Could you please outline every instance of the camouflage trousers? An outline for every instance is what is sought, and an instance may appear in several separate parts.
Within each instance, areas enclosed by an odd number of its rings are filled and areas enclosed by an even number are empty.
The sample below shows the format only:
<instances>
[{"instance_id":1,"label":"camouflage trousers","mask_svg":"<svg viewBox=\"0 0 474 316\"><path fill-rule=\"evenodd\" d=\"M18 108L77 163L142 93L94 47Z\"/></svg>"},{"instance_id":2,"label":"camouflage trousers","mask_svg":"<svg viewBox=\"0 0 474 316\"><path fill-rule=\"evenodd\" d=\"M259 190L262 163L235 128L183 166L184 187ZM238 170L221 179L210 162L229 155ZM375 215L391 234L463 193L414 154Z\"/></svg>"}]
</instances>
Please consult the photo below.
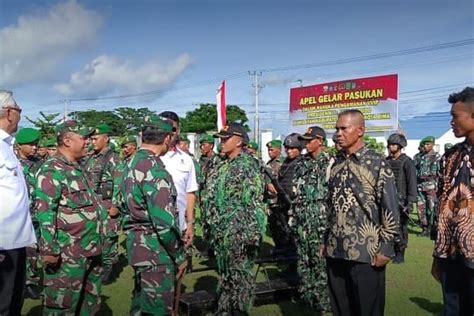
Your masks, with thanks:
<instances>
[{"instance_id":1,"label":"camouflage trousers","mask_svg":"<svg viewBox=\"0 0 474 316\"><path fill-rule=\"evenodd\" d=\"M134 272L135 285L133 293L130 315L134 315L139 316L144 314L151 315L171 315L173 308L175 289L175 267L172 265L160 265L158 266L133 266Z\"/></svg>"},{"instance_id":2,"label":"camouflage trousers","mask_svg":"<svg viewBox=\"0 0 474 316\"><path fill-rule=\"evenodd\" d=\"M109 216L107 220L106 234L104 242L102 257L104 267L113 265L119 261L118 255L119 243L119 237L118 233L120 228L120 223L121 221L119 217L113 218Z\"/></svg>"},{"instance_id":3,"label":"camouflage trousers","mask_svg":"<svg viewBox=\"0 0 474 316\"><path fill-rule=\"evenodd\" d=\"M100 256L90 257L70 258L62 255L58 268L53 271L45 271L44 276L44 288L43 315L94 315L99 312L101 303L101 282L102 266Z\"/></svg>"},{"instance_id":4,"label":"camouflage trousers","mask_svg":"<svg viewBox=\"0 0 474 316\"><path fill-rule=\"evenodd\" d=\"M255 277L253 271L254 264L258 253L258 248L255 246L249 246L238 244L226 251L219 249L216 250L217 271L220 277L218 289L218 313L238 311L246 313L249 313L253 303L255 284Z\"/></svg>"},{"instance_id":5,"label":"camouflage trousers","mask_svg":"<svg viewBox=\"0 0 474 316\"><path fill-rule=\"evenodd\" d=\"M26 248L26 285L34 285L36 286L40 284L41 269L40 264L40 258L38 245L36 244ZM36 237L39 242L40 239L40 234L39 225L38 221L33 219L33 224L35 232Z\"/></svg>"},{"instance_id":6,"label":"camouflage trousers","mask_svg":"<svg viewBox=\"0 0 474 316\"><path fill-rule=\"evenodd\" d=\"M270 210L270 214L268 218L269 226L271 234L275 244L275 248L280 249L287 248L293 246L294 242L292 239L288 222L289 217L287 208L283 207L272 207Z\"/></svg>"},{"instance_id":7,"label":"camouflage trousers","mask_svg":"<svg viewBox=\"0 0 474 316\"><path fill-rule=\"evenodd\" d=\"M297 268L298 274L300 278L299 291L302 299L312 307L319 311L331 311L331 308L329 296L328 283L325 258L319 256L319 249L322 241L316 236L298 234L296 238L297 256L298 254Z\"/></svg>"},{"instance_id":8,"label":"camouflage trousers","mask_svg":"<svg viewBox=\"0 0 474 316\"><path fill-rule=\"evenodd\" d=\"M40 262L39 255L39 250L36 244L30 247L26 247L26 285L34 285L36 286L40 284L41 269L39 263Z\"/></svg>"},{"instance_id":9,"label":"camouflage trousers","mask_svg":"<svg viewBox=\"0 0 474 316\"><path fill-rule=\"evenodd\" d=\"M418 203L417 201L418 209L418 215L421 226L423 228L431 227L434 223L435 218L437 201L436 196L436 190L424 191L418 189Z\"/></svg>"}]
</instances>

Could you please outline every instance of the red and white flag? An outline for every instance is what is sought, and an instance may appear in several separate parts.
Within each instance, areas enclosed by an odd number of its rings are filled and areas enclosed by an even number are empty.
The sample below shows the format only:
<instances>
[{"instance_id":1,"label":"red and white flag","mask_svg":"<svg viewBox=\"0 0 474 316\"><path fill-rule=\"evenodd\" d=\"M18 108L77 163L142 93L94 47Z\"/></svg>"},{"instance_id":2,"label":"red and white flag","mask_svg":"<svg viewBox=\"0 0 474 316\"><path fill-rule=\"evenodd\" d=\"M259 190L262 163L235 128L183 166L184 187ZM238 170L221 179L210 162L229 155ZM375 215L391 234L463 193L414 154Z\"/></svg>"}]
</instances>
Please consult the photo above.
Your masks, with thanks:
<instances>
[{"instance_id":1,"label":"red and white flag","mask_svg":"<svg viewBox=\"0 0 474 316\"><path fill-rule=\"evenodd\" d=\"M226 112L225 91L225 80L224 80L219 87L216 94L217 108L217 130L220 131L226 124Z\"/></svg>"}]
</instances>

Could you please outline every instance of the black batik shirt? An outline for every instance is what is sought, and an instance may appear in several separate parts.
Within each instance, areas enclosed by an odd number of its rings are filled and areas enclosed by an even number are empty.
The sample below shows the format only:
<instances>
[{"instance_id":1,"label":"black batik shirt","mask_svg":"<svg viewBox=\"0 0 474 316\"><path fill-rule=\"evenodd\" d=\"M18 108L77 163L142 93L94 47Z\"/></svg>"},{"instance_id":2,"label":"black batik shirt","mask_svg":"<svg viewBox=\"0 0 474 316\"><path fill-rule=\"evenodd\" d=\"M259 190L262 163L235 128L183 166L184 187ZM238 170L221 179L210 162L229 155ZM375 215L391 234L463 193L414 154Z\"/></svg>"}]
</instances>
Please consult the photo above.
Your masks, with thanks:
<instances>
[{"instance_id":1,"label":"black batik shirt","mask_svg":"<svg viewBox=\"0 0 474 316\"><path fill-rule=\"evenodd\" d=\"M439 205L438 214L438 222L437 237L435 245L434 256L441 258L452 258L460 255L469 268L474 269L474 155L473 146L464 142L455 145L444 154L441 160L438 190Z\"/></svg>"},{"instance_id":2,"label":"black batik shirt","mask_svg":"<svg viewBox=\"0 0 474 316\"><path fill-rule=\"evenodd\" d=\"M328 225L325 235L325 241L328 257L366 263L370 263L376 254L380 253L388 257L394 257L394 244L399 228L399 215L398 200L393 173L383 156L365 146L351 156L338 155L331 171L329 182L329 191L327 199L328 215Z\"/></svg>"}]
</instances>

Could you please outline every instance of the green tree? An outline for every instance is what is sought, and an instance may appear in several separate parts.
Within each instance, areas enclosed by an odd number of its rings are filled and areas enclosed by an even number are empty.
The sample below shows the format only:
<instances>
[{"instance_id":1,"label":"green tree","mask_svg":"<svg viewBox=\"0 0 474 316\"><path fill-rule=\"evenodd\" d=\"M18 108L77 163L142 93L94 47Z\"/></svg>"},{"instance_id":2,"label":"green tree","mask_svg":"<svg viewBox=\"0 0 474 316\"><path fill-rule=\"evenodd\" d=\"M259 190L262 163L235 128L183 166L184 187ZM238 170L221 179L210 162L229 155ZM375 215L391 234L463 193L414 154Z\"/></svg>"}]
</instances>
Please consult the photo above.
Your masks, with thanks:
<instances>
[{"instance_id":1,"label":"green tree","mask_svg":"<svg viewBox=\"0 0 474 316\"><path fill-rule=\"evenodd\" d=\"M144 122L145 117L157 113L147 108L141 108L137 109L128 107L121 107L114 110L115 114L118 115L128 130L139 130Z\"/></svg>"},{"instance_id":2,"label":"green tree","mask_svg":"<svg viewBox=\"0 0 474 316\"><path fill-rule=\"evenodd\" d=\"M385 147L384 143L380 142L376 142L378 141L374 138L366 135L364 137L364 141L369 148L381 154L384 154L385 152Z\"/></svg>"},{"instance_id":3,"label":"green tree","mask_svg":"<svg viewBox=\"0 0 474 316\"><path fill-rule=\"evenodd\" d=\"M44 114L45 113L41 111L39 112L40 116L40 117L35 120L31 119L28 117L26 117L27 120L33 124L36 128L40 130L41 136L42 137L50 137L55 135L55 127L61 120L60 118L56 118L60 115L60 113Z\"/></svg>"},{"instance_id":4,"label":"green tree","mask_svg":"<svg viewBox=\"0 0 474 316\"><path fill-rule=\"evenodd\" d=\"M215 104L206 103L204 104L200 104L198 108L192 111L187 112L184 118L181 118L181 128L182 132L204 133L217 130L217 110ZM245 111L236 105L228 105L226 108L227 122L239 122L248 130L250 130L247 124L248 119Z\"/></svg>"},{"instance_id":5,"label":"green tree","mask_svg":"<svg viewBox=\"0 0 474 316\"><path fill-rule=\"evenodd\" d=\"M77 111L70 114L71 118L75 119L82 125L90 127L94 127L103 122L110 126L111 130L111 136L115 136L122 135L125 130L127 130L125 122L113 111L104 111L88 110L86 111Z\"/></svg>"}]
</instances>

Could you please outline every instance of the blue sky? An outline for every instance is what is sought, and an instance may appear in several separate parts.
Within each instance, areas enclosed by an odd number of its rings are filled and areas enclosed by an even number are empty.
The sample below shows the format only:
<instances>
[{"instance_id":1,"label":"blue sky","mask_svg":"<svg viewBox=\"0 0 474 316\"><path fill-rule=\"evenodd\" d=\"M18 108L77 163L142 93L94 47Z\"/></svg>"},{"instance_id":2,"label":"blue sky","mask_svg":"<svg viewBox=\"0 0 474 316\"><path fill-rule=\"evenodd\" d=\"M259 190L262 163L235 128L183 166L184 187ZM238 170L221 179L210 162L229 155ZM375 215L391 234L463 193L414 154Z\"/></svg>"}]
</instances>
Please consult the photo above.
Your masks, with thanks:
<instances>
[{"instance_id":1,"label":"blue sky","mask_svg":"<svg viewBox=\"0 0 474 316\"><path fill-rule=\"evenodd\" d=\"M63 111L63 100L71 99L70 110L111 109L121 106L148 107L157 111L173 110L182 115L204 102L215 102L215 91L221 81L227 79L227 103L239 105L247 110L253 127L254 103L253 77L247 71L264 70L258 80L264 85L260 92L261 128L273 128L277 134L289 133L288 114L289 89L300 85L299 80L305 85L390 73L399 73L400 120L405 121L415 115L420 123L426 113L450 110L445 98L450 94L474 83L474 9L472 0L452 1L248 1L243 0L211 1L50 1L0 0L0 88L12 90L28 117L37 117L39 109L49 113ZM471 44L387 58L319 67L297 67L277 72L276 67L311 64L442 44L471 39ZM151 91L156 93L135 97L106 99L112 96L133 95ZM448 121L436 119L432 125L448 127ZM100 98L96 100L80 101L75 99Z\"/></svg>"}]
</instances>

